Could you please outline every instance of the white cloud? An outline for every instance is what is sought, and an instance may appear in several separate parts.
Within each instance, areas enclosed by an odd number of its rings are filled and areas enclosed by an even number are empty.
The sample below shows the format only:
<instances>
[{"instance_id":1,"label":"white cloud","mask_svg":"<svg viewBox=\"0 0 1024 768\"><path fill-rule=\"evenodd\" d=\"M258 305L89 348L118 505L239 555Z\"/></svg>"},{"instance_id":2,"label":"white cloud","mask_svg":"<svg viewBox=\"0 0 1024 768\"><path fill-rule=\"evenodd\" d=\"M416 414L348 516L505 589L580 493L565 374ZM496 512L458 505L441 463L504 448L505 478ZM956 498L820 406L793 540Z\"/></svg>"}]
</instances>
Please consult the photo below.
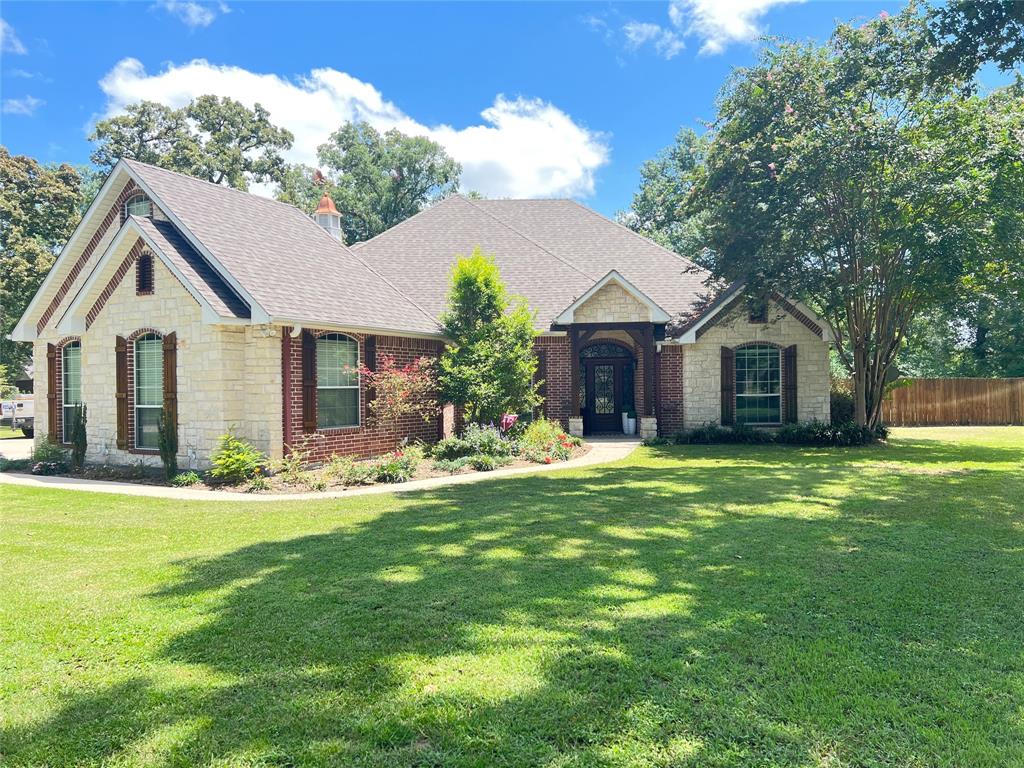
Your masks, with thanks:
<instances>
[{"instance_id":1,"label":"white cloud","mask_svg":"<svg viewBox=\"0 0 1024 768\"><path fill-rule=\"evenodd\" d=\"M27 49L17 36L12 26L2 19L0 19L0 52L12 54L27 54Z\"/></svg>"},{"instance_id":2,"label":"white cloud","mask_svg":"<svg viewBox=\"0 0 1024 768\"><path fill-rule=\"evenodd\" d=\"M347 120L365 120L379 130L396 128L406 134L426 136L440 143L463 166L462 189L479 191L493 197L587 196L593 192L595 171L608 161L607 138L580 125L556 106L539 99L496 97L492 105L481 111L482 123L459 128L447 125L426 126L407 115L372 85L332 68L316 69L296 80L196 60L150 75L138 60L129 58L119 62L99 83L108 100L106 115L120 113L126 105L147 99L178 108L201 94L227 95L251 107L257 101L269 111L272 121L296 135L293 149L286 153L287 161L317 166L316 148Z\"/></svg>"},{"instance_id":3,"label":"white cloud","mask_svg":"<svg viewBox=\"0 0 1024 768\"><path fill-rule=\"evenodd\" d=\"M765 29L756 22L773 7L790 2L802 2L802 0L671 0L669 7L669 16L673 25L685 35L697 36L704 41L700 51L704 54L719 54L732 42L754 42L764 33Z\"/></svg>"},{"instance_id":4,"label":"white cloud","mask_svg":"<svg viewBox=\"0 0 1024 768\"><path fill-rule=\"evenodd\" d=\"M623 32L626 38L627 47L635 50L647 44L653 44L656 52L665 59L671 59L685 48L685 44L676 32L670 29L664 28L657 24L645 22L630 21L623 26Z\"/></svg>"},{"instance_id":5,"label":"white cloud","mask_svg":"<svg viewBox=\"0 0 1024 768\"><path fill-rule=\"evenodd\" d=\"M225 2L212 3L208 2L198 2L194 0L158 0L157 6L175 16L187 26L193 29L200 27L208 27L220 15L230 13L230 9Z\"/></svg>"},{"instance_id":6,"label":"white cloud","mask_svg":"<svg viewBox=\"0 0 1024 768\"><path fill-rule=\"evenodd\" d=\"M4 99L2 103L2 113L9 114L29 116L33 115L36 110L46 102L42 100L29 95L22 98L18 98Z\"/></svg>"}]
</instances>

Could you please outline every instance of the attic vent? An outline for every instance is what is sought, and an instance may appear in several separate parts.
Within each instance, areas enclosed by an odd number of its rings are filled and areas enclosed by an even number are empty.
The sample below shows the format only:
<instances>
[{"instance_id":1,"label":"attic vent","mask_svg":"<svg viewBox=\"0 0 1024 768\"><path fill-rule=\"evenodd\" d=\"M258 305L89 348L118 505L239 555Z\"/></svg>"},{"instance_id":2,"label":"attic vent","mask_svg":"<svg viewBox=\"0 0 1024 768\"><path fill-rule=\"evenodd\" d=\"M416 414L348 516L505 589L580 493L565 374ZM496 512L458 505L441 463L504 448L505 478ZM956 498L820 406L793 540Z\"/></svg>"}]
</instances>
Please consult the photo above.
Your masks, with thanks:
<instances>
[{"instance_id":1,"label":"attic vent","mask_svg":"<svg viewBox=\"0 0 1024 768\"><path fill-rule=\"evenodd\" d=\"M148 253L143 253L138 258L136 266L136 291L137 295L151 295L154 291L154 268L152 255Z\"/></svg>"}]
</instances>

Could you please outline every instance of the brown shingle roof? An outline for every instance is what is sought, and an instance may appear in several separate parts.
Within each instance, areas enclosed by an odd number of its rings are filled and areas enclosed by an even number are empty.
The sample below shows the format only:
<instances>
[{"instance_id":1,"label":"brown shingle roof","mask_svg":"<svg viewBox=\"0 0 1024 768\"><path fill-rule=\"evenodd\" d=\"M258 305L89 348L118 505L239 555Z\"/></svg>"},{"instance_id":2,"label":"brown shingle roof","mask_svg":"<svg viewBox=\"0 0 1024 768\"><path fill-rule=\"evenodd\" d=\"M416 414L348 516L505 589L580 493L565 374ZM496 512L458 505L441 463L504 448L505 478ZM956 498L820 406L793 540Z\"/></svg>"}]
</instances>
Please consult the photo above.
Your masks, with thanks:
<instances>
[{"instance_id":1,"label":"brown shingle roof","mask_svg":"<svg viewBox=\"0 0 1024 768\"><path fill-rule=\"evenodd\" d=\"M439 333L435 320L298 209L292 206L127 159L123 161L212 255L247 293L273 318L420 333Z\"/></svg>"},{"instance_id":2,"label":"brown shingle roof","mask_svg":"<svg viewBox=\"0 0 1024 768\"><path fill-rule=\"evenodd\" d=\"M571 200L471 200L455 195L353 249L404 293L415 296L422 307L436 316L444 307L450 269L457 255L468 255L476 245L493 255L510 290L525 297L538 314L538 328L548 328L557 315L613 268L670 314L689 311L705 291L706 272L676 254Z\"/></svg>"},{"instance_id":3,"label":"brown shingle roof","mask_svg":"<svg viewBox=\"0 0 1024 768\"><path fill-rule=\"evenodd\" d=\"M146 217L132 216L131 218L196 289L218 314L224 317L250 318L249 308L194 249L170 222L150 219Z\"/></svg>"}]
</instances>

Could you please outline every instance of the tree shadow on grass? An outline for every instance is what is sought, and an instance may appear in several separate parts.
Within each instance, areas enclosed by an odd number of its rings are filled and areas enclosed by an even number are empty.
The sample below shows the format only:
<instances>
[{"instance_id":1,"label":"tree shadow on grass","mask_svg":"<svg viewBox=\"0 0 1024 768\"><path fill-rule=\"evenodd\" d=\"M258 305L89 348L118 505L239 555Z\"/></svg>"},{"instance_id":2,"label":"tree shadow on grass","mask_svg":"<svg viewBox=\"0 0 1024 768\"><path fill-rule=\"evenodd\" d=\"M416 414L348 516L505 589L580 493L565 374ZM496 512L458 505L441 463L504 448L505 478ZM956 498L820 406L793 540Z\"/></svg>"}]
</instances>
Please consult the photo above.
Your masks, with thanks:
<instances>
[{"instance_id":1,"label":"tree shadow on grass","mask_svg":"<svg viewBox=\"0 0 1024 768\"><path fill-rule=\"evenodd\" d=\"M401 496L391 512L329 533L257 543L209 560L188 562L185 577L150 598L173 609L199 601L206 621L173 637L155 663L214 671L218 684L169 684L158 675L141 675L91 695L73 696L51 720L4 735L11 763L87 764L116 760L183 766L222 761L244 764L487 765L720 765L848 763L1002 765L1024 759L1024 731L1018 714L1024 667L1021 647L1024 552L1021 542L1022 473L985 471L940 475L861 469L853 481L843 453L770 455L756 449L672 448L649 452L645 461L587 470L578 476L539 475ZM683 453L715 460L698 466L677 461ZM1003 451L979 461L1005 462Z\"/></svg>"}]
</instances>

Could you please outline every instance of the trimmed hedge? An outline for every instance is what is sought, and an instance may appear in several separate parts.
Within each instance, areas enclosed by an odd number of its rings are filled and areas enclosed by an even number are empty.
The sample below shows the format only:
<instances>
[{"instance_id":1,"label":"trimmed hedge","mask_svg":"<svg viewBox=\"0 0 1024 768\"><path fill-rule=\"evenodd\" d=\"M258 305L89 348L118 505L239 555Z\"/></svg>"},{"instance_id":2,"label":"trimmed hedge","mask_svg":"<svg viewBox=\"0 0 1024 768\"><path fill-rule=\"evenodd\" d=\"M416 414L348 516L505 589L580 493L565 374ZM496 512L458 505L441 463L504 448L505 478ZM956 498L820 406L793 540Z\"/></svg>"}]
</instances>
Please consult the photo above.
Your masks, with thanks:
<instances>
[{"instance_id":1,"label":"trimmed hedge","mask_svg":"<svg viewBox=\"0 0 1024 768\"><path fill-rule=\"evenodd\" d=\"M763 430L742 426L726 428L711 424L691 430L676 433L671 439L661 438L650 444L667 444L671 442L678 445L691 444L764 444L771 443L813 446L848 446L867 445L887 438L888 430L883 424L876 428L862 427L850 421L833 424L815 421L786 425L775 431Z\"/></svg>"}]
</instances>

